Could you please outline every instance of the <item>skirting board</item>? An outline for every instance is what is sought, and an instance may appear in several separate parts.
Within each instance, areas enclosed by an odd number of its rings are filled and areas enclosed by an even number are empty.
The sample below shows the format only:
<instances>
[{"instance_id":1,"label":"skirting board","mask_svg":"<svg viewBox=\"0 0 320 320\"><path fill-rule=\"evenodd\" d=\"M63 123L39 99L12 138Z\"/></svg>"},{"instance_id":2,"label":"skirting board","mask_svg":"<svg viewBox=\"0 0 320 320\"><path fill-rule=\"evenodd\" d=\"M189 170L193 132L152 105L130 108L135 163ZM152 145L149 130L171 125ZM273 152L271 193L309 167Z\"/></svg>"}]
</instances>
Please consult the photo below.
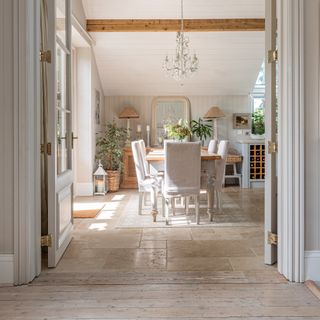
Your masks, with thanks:
<instances>
[{"instance_id":1,"label":"skirting board","mask_svg":"<svg viewBox=\"0 0 320 320\"><path fill-rule=\"evenodd\" d=\"M13 254L0 254L0 285L13 285L14 281L14 261Z\"/></svg>"},{"instance_id":2,"label":"skirting board","mask_svg":"<svg viewBox=\"0 0 320 320\"><path fill-rule=\"evenodd\" d=\"M305 251L305 280L307 280L320 281L320 251Z\"/></svg>"},{"instance_id":3,"label":"skirting board","mask_svg":"<svg viewBox=\"0 0 320 320\"><path fill-rule=\"evenodd\" d=\"M74 186L74 195L77 196L92 196L93 194L93 184L92 182L90 183L75 183Z\"/></svg>"}]
</instances>

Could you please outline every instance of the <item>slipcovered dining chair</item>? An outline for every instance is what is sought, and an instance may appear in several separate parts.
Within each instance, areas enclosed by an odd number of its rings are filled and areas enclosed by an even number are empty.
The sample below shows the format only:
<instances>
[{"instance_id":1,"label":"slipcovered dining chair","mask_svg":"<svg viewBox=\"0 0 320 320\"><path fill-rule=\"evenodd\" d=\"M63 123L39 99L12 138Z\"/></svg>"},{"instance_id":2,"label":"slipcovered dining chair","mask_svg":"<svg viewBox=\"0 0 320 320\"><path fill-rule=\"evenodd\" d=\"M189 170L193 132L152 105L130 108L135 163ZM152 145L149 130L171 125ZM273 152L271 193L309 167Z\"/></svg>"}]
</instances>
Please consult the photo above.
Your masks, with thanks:
<instances>
[{"instance_id":1,"label":"slipcovered dining chair","mask_svg":"<svg viewBox=\"0 0 320 320\"><path fill-rule=\"evenodd\" d=\"M218 145L218 140L214 139L210 140L208 147L208 153L217 153Z\"/></svg>"},{"instance_id":2,"label":"slipcovered dining chair","mask_svg":"<svg viewBox=\"0 0 320 320\"><path fill-rule=\"evenodd\" d=\"M163 200L162 210L165 215L166 223L169 224L169 201L176 198L193 196L195 198L196 220L197 224L199 224L199 207L200 185L201 152L201 145L197 142L188 142L184 143L176 142L165 142L165 168L164 181L162 190Z\"/></svg>"},{"instance_id":3,"label":"slipcovered dining chair","mask_svg":"<svg viewBox=\"0 0 320 320\"><path fill-rule=\"evenodd\" d=\"M216 160L215 165L214 186L217 201L216 202L216 206L218 210L221 210L222 208L221 193L224 181L226 160L228 153L228 148L229 142L226 140L222 140L219 144L217 154L221 156L221 160Z\"/></svg>"},{"instance_id":4,"label":"slipcovered dining chair","mask_svg":"<svg viewBox=\"0 0 320 320\"><path fill-rule=\"evenodd\" d=\"M141 215L142 211L142 207L143 199L145 193L150 193L153 212L154 222L157 210L157 195L159 187L159 181L154 177L149 176L146 174L140 147L141 145L139 141L133 141L131 144L136 173L138 183L139 197L139 214Z\"/></svg>"},{"instance_id":5,"label":"slipcovered dining chair","mask_svg":"<svg viewBox=\"0 0 320 320\"><path fill-rule=\"evenodd\" d=\"M164 173L163 171L154 171L154 173L151 173L150 168L150 167L146 158L147 155L146 150L145 143L143 139L137 141L139 142L139 147L142 159L143 165L145 172L146 176L150 178L156 178L158 181L160 189L161 189L161 185ZM142 196L143 198L142 203L143 201L145 206L147 202L147 198L145 192Z\"/></svg>"},{"instance_id":6,"label":"slipcovered dining chair","mask_svg":"<svg viewBox=\"0 0 320 320\"><path fill-rule=\"evenodd\" d=\"M143 139L139 140L138 139L139 145L139 146L142 158L144 168L146 175L150 176L150 172L148 163L146 159L146 150L145 143Z\"/></svg>"}]
</instances>

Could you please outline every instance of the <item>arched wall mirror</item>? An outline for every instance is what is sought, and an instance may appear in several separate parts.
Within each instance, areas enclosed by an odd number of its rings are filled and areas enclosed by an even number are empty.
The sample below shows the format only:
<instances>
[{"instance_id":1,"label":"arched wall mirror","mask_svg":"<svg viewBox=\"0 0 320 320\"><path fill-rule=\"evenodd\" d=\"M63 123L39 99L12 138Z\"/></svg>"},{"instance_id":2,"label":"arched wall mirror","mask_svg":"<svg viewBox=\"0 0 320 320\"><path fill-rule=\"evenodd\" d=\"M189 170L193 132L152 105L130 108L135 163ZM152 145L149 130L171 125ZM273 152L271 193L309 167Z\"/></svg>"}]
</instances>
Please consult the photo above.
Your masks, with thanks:
<instances>
[{"instance_id":1,"label":"arched wall mirror","mask_svg":"<svg viewBox=\"0 0 320 320\"><path fill-rule=\"evenodd\" d=\"M152 104L152 142L153 146L158 146L162 144L164 135L165 135L164 129L164 125L168 123L177 122L181 119L189 122L191 115L191 108L189 99L185 97L181 96L175 97L157 97L153 99Z\"/></svg>"}]
</instances>

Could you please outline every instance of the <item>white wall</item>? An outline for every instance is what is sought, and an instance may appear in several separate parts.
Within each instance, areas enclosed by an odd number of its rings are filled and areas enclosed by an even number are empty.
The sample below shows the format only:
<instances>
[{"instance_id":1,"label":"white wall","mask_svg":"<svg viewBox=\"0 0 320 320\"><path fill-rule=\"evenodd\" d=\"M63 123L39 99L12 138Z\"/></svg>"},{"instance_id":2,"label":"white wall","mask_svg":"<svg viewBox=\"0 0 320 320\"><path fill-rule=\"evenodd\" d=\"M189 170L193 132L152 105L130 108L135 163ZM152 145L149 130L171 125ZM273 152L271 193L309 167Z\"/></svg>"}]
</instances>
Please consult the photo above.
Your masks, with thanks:
<instances>
[{"instance_id":1,"label":"white wall","mask_svg":"<svg viewBox=\"0 0 320 320\"><path fill-rule=\"evenodd\" d=\"M13 199L14 189L14 139L14 78L14 59L13 48L14 42L13 10L13 1L10 0L0 1L0 95L1 99L0 106L0 148L1 152L0 161L0 246L0 254L4 254L13 253L13 217L14 203Z\"/></svg>"},{"instance_id":2,"label":"white wall","mask_svg":"<svg viewBox=\"0 0 320 320\"><path fill-rule=\"evenodd\" d=\"M74 176L75 196L87 196L92 195L93 189L92 180L92 174L96 167L95 158L95 150L96 136L101 130L104 120L104 95L93 51L89 44L83 41L84 46L75 48L76 66L77 69L75 73L76 89L74 95L74 113L76 120L74 123L74 130L79 139L75 141L74 172ZM81 0L73 0L72 5L72 11L74 16L85 30L86 24L85 15ZM97 125L95 120L96 98L96 91L100 91L100 125Z\"/></svg>"},{"instance_id":3,"label":"white wall","mask_svg":"<svg viewBox=\"0 0 320 320\"><path fill-rule=\"evenodd\" d=\"M251 113L251 98L248 96L187 96L191 104L191 118L198 120L198 118L203 116L210 107L214 106L218 106L223 110L227 117L218 120L218 127L219 139L228 139L234 143L235 141L245 137L244 132L240 135L237 134L237 130L234 130L232 126L232 113ZM140 118L131 120L132 135L134 139L137 124L142 124L143 128L143 134L145 139L145 128L147 124L151 125L151 120L152 114L151 109L152 101L154 97L150 96L109 96L105 98L105 119L107 123L115 119L121 126L126 127L126 120L119 120L118 115L124 107L129 106L134 107L140 115Z\"/></svg>"},{"instance_id":4,"label":"white wall","mask_svg":"<svg viewBox=\"0 0 320 320\"><path fill-rule=\"evenodd\" d=\"M306 150L305 155L305 244L306 253L305 257L306 265L306 277L320 281L320 184L320 166L319 162L320 156L320 97L319 93L320 80L320 76L319 72L320 68L319 56L320 52L320 44L319 40L320 34L320 27L319 23L320 17L320 0L305 1L305 31L304 33L305 49L304 53L305 75L305 146Z\"/></svg>"},{"instance_id":5,"label":"white wall","mask_svg":"<svg viewBox=\"0 0 320 320\"><path fill-rule=\"evenodd\" d=\"M76 94L74 108L75 108L76 122L75 126L78 139L75 143L75 173L74 178L75 192L75 196L87 196L92 195L93 189L92 180L92 175L96 167L95 158L95 151L96 135L100 132L104 122L104 97L93 53L91 48L76 48L76 55L77 65ZM100 125L97 125L95 120L96 100L96 91L100 91Z\"/></svg>"}]
</instances>

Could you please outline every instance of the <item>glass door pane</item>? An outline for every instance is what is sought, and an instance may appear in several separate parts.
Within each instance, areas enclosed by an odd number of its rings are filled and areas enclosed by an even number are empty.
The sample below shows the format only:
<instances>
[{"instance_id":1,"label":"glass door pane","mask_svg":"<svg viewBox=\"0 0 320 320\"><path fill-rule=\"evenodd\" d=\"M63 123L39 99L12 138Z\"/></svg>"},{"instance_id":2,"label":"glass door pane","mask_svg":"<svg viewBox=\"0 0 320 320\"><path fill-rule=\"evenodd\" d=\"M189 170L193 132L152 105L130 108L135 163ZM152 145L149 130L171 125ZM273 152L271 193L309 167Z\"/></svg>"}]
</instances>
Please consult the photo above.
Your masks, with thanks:
<instances>
[{"instance_id":1,"label":"glass door pane","mask_svg":"<svg viewBox=\"0 0 320 320\"><path fill-rule=\"evenodd\" d=\"M56 106L57 120L56 124L57 146L57 173L58 175L62 173L71 168L69 166L69 150L68 152L70 136L68 136L69 126L69 121L70 111L67 105L66 86L67 77L66 76L67 72L66 67L66 63L67 55L61 47L57 43L56 60L56 101Z\"/></svg>"},{"instance_id":2,"label":"glass door pane","mask_svg":"<svg viewBox=\"0 0 320 320\"><path fill-rule=\"evenodd\" d=\"M59 38L63 44L64 45L66 46L66 1L64 0L56 0L56 36L59 37Z\"/></svg>"}]
</instances>

